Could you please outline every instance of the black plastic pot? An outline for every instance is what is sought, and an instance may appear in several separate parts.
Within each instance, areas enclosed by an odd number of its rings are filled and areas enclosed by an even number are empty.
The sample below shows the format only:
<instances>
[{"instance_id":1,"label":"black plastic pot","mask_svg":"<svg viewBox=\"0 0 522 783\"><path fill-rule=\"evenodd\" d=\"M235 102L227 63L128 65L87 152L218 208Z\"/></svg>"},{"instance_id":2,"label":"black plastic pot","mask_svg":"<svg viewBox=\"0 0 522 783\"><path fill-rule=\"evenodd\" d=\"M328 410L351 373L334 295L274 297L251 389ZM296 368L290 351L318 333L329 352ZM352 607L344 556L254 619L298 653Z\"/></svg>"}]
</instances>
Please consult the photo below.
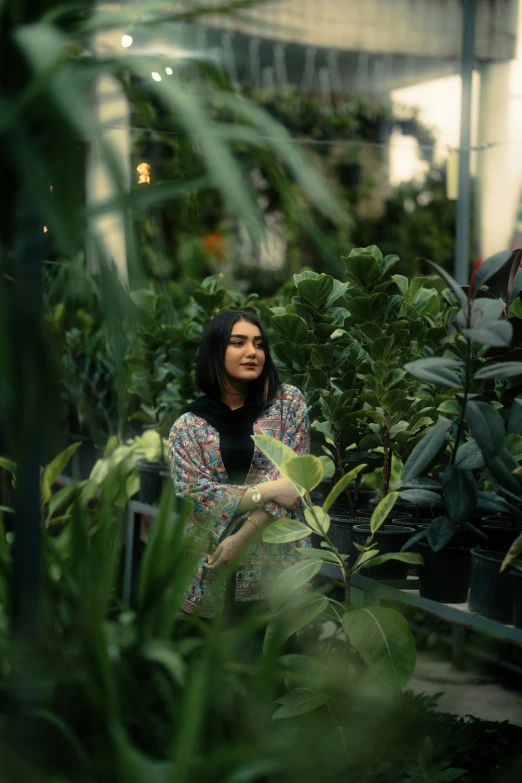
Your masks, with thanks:
<instances>
[{"instance_id":1,"label":"black plastic pot","mask_svg":"<svg viewBox=\"0 0 522 783\"><path fill-rule=\"evenodd\" d=\"M162 490L164 483L168 478L169 474L164 463L154 462L140 461L137 466L140 480L139 500L150 505L158 505L161 497Z\"/></svg>"},{"instance_id":2,"label":"black plastic pot","mask_svg":"<svg viewBox=\"0 0 522 783\"><path fill-rule=\"evenodd\" d=\"M522 571L514 567L509 573L509 577L511 581L513 600L513 623L516 628L522 628Z\"/></svg>"},{"instance_id":3,"label":"black plastic pot","mask_svg":"<svg viewBox=\"0 0 522 783\"><path fill-rule=\"evenodd\" d=\"M414 527L409 527L390 524L382 526L374 535L373 542L380 555L399 552L408 539L415 533ZM363 574L375 579L386 580L395 580L406 579L408 571L408 564L403 562L391 560L373 568L364 569ZM364 545L371 531L369 525L360 524L354 526L352 530L350 552L352 564L359 553L353 542Z\"/></svg>"},{"instance_id":4,"label":"black plastic pot","mask_svg":"<svg viewBox=\"0 0 522 783\"><path fill-rule=\"evenodd\" d=\"M509 572L500 573L500 566L504 557L504 553L475 548L472 552L472 568L469 601L470 610L490 619L505 623L513 623L513 590Z\"/></svg>"},{"instance_id":5,"label":"black plastic pot","mask_svg":"<svg viewBox=\"0 0 522 783\"><path fill-rule=\"evenodd\" d=\"M343 554L349 554L352 531L354 526L360 524L361 520L347 516L341 516L331 515L331 523L328 535L333 543L339 550ZM316 547L320 546L321 538L315 534L312 534L312 545Z\"/></svg>"},{"instance_id":6,"label":"black plastic pot","mask_svg":"<svg viewBox=\"0 0 522 783\"><path fill-rule=\"evenodd\" d=\"M512 526L505 526L484 524L482 530L487 536L487 542L483 546L489 550L496 552L506 552L514 541L521 533L520 529Z\"/></svg>"},{"instance_id":7,"label":"black plastic pot","mask_svg":"<svg viewBox=\"0 0 522 783\"><path fill-rule=\"evenodd\" d=\"M495 514L482 516L481 520L483 525L498 526L506 527L511 526L515 527L516 525L515 519L511 516L507 514L499 514Z\"/></svg>"},{"instance_id":8,"label":"black plastic pot","mask_svg":"<svg viewBox=\"0 0 522 783\"><path fill-rule=\"evenodd\" d=\"M361 487L358 492L356 496L354 494L354 501L358 507L363 508L369 508L371 500L375 498L377 494L377 490L373 488Z\"/></svg>"},{"instance_id":9,"label":"black plastic pot","mask_svg":"<svg viewBox=\"0 0 522 783\"><path fill-rule=\"evenodd\" d=\"M417 507L411 503L398 499L393 507L393 511L409 513L415 517L416 513ZM381 497L375 497L370 500L369 504L372 509L373 510L378 503L380 503L382 499Z\"/></svg>"},{"instance_id":10,"label":"black plastic pot","mask_svg":"<svg viewBox=\"0 0 522 783\"><path fill-rule=\"evenodd\" d=\"M411 513L404 511L396 511L394 507L386 519L386 523L391 522L395 520L407 520L409 525L409 521L413 518ZM375 510L374 508L357 508L356 512L358 516L364 519L371 519L372 516Z\"/></svg>"},{"instance_id":11,"label":"black plastic pot","mask_svg":"<svg viewBox=\"0 0 522 783\"><path fill-rule=\"evenodd\" d=\"M467 601L471 570L471 552L469 548L462 546L448 546L435 553L427 542L422 541L417 543L417 550L423 557L424 565L419 567L419 592L422 597L445 603L463 603Z\"/></svg>"}]
</instances>

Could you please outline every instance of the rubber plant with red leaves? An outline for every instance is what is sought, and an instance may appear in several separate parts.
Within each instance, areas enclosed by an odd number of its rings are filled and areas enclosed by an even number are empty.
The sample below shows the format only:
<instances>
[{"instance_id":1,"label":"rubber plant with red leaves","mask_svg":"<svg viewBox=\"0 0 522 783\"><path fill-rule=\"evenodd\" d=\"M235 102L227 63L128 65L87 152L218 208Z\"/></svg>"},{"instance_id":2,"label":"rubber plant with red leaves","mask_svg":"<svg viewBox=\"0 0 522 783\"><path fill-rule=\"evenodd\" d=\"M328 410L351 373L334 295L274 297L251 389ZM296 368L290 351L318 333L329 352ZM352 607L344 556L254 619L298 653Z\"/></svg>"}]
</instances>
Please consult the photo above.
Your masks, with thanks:
<instances>
[{"instance_id":1,"label":"rubber plant with red leaves","mask_svg":"<svg viewBox=\"0 0 522 783\"><path fill-rule=\"evenodd\" d=\"M430 261L431 266L445 281L460 305L444 347L443 356L429 356L404 365L407 371L426 382L426 393L435 396L442 391L454 393L454 397L439 407L439 417L412 451L404 466L401 479L401 496L419 505L431 506L443 512L409 542L426 537L433 550L437 551L448 545L459 527L471 528L478 537L482 534L469 521L483 513L505 512L515 516L521 514L512 500L522 501L522 476L512 473L518 466L516 456L521 449L513 447L513 439L506 439L505 425L509 434L522 436L522 395L516 397L510 410L501 406L506 380L522 381L522 356L506 360L519 319L509 317L509 308L520 294L522 283L519 269L522 250L497 254L474 265L469 285L463 288L447 272ZM486 482L503 493L484 491ZM500 358L490 351L505 352Z\"/></svg>"}]
</instances>

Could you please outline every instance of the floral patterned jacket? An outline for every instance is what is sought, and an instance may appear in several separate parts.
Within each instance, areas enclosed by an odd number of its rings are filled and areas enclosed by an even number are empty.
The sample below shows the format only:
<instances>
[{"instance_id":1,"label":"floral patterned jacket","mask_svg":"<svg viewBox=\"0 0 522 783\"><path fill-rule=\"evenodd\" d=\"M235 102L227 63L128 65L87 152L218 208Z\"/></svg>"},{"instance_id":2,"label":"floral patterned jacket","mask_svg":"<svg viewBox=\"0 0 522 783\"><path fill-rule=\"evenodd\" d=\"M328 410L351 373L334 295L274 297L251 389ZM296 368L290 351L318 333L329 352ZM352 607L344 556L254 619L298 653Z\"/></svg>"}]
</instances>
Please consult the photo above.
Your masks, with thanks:
<instances>
[{"instance_id":1,"label":"floral patterned jacket","mask_svg":"<svg viewBox=\"0 0 522 783\"><path fill-rule=\"evenodd\" d=\"M190 412L179 417L172 427L169 439L169 459L177 497L190 499L193 505L192 513L185 527L185 537L204 547L205 555L201 558L182 607L184 611L197 613L203 616L212 616L214 603L222 603L224 596L216 594L214 573L203 568L204 559L208 553L213 553L222 539L232 533L246 518L249 512L236 515L236 510L247 486L278 478L280 474L270 461L255 447L245 486L231 485L221 458L218 432L205 420ZM254 434L265 434L280 440L300 455L308 454L310 447L310 426L305 398L300 390L288 384L281 384L273 401L254 424ZM281 570L295 563L297 556L292 552L296 547L310 546L309 539L282 545L269 544L259 541L238 568L236 574L235 600L244 601L261 600L269 595L274 579ZM302 519L302 513L290 511L274 503L268 503L265 508L273 517ZM210 512L212 516L211 527L202 525Z\"/></svg>"}]
</instances>

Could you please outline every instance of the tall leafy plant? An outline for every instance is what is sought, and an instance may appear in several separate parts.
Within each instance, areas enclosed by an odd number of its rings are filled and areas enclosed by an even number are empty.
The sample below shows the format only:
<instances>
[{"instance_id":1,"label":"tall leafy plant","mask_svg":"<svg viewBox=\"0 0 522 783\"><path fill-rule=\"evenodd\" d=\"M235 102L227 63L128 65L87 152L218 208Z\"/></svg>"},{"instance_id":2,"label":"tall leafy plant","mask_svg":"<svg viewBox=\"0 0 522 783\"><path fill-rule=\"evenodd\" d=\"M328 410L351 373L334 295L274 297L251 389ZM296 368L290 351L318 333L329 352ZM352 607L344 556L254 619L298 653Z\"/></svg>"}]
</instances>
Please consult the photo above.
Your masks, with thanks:
<instances>
[{"instance_id":1,"label":"tall leafy plant","mask_svg":"<svg viewBox=\"0 0 522 783\"><path fill-rule=\"evenodd\" d=\"M494 255L475 270L466 293L445 271L432 264L451 290L459 306L453 325L455 336L442 356L431 356L406 364L405 369L423 382L436 394L441 390L448 391L453 397L439 406L440 415L423 439L416 445L406 463L402 475L402 496L422 505L444 505L444 514L435 518L426 533L421 532L418 537L426 535L433 549L437 550L449 543L459 525L471 527L469 520L477 510L502 511L509 510L508 504L496 494L480 489L486 479L515 488L519 480L511 472L518 466L505 439L503 416L497 386L503 387L505 379L517 378L522 372L522 361L496 361L489 352L492 348L504 350L510 345L514 332L512 323L504 318L506 305L504 298L496 294L494 285L486 292L481 286L495 281L498 294L503 290L503 278L514 280L519 266L519 252ZM513 427L518 407L517 402L513 410Z\"/></svg>"},{"instance_id":2,"label":"tall leafy plant","mask_svg":"<svg viewBox=\"0 0 522 783\"><path fill-rule=\"evenodd\" d=\"M346 474L332 489L322 506L313 505L310 494L324 478L324 465L315 455L298 456L288 447L270 436L256 435L254 439L255 443L297 490L305 504L305 523L295 520L280 520L270 524L262 537L268 543L285 544L302 539L314 532L322 538L321 549L301 548L294 550L300 557L299 562L286 570L276 579L270 600L271 609L276 613L268 626L265 639L265 652L278 647L290 636L330 608L330 615L343 628L346 635L346 650L349 665L358 671L358 662L361 658L375 677L386 686L397 689L405 685L412 673L415 662L415 649L412 633L403 616L395 610L381 607L354 609L352 605L351 582L353 575L392 559L410 563L423 563L419 554L399 553L379 554L373 536L384 523L399 494L392 493L382 500L376 508L370 522L370 534L365 545L357 545L358 555L352 563L348 555L341 554L328 535L330 524L329 508L345 488L366 465L362 464ZM337 566L344 589L344 603L339 602L315 591L300 595L295 592L319 573L325 564ZM322 693L322 698L310 699L305 711L316 709L328 700L328 696ZM291 692L285 696L284 703L288 704L294 698L298 700L300 695Z\"/></svg>"}]
</instances>

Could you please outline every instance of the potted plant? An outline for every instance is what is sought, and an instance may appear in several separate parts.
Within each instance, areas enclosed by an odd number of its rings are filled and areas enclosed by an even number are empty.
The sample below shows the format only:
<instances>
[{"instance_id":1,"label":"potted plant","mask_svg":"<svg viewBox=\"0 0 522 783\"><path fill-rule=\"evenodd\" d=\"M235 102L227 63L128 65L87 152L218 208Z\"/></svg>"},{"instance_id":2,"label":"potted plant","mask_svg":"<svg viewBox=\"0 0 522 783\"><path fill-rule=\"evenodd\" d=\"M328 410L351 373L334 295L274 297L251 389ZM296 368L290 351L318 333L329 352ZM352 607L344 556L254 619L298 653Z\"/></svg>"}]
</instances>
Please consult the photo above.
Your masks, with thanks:
<instances>
[{"instance_id":1,"label":"potted plant","mask_svg":"<svg viewBox=\"0 0 522 783\"><path fill-rule=\"evenodd\" d=\"M280 544L297 541L316 533L322 540L320 548L301 547L294 551L301 557L295 565L287 569L276 579L270 599L270 607L274 614L268 625L265 640L265 652L269 654L279 648L288 637L318 617L326 614L342 627L346 635L345 649L351 673L361 672L362 661L382 684L393 689L402 687L411 674L415 656L412 634L407 622L396 610L383 607L353 608L350 582L354 574L377 568L390 561L397 561L403 564L418 564L422 562L419 554L389 552L381 554L376 544L376 536L397 499L398 493L391 493L374 509L366 542L357 546L353 558L340 552L330 537L330 510L337 497L365 466L361 465L346 474L332 489L322 506L312 505L311 494L324 477L324 465L315 455L298 456L288 447L281 448L281 442L268 436L258 435L253 438L257 446L298 491L305 504L305 522L294 520L276 520L267 527L263 534L264 542ZM298 592L324 568L333 565L338 568L343 592L343 601L338 601L318 592ZM320 707L328 698L325 694L325 698L311 702L308 711ZM292 698L292 689L284 698L285 703ZM301 662L306 666L306 660L304 655Z\"/></svg>"},{"instance_id":2,"label":"potted plant","mask_svg":"<svg viewBox=\"0 0 522 783\"><path fill-rule=\"evenodd\" d=\"M131 353L126 357L129 379L129 395L139 401L139 410L130 415L130 421L141 421L144 428L154 434L156 447L145 449L138 465L140 477L140 501L152 504L158 501L164 479L168 476L167 457L163 442L173 422L182 412L183 403L179 392L178 369L171 359L174 352L177 335L176 329L166 316L169 303L169 298L147 290L132 291L130 295L136 307L137 315Z\"/></svg>"},{"instance_id":3,"label":"potted plant","mask_svg":"<svg viewBox=\"0 0 522 783\"><path fill-rule=\"evenodd\" d=\"M466 600L471 570L471 548L486 536L471 522L483 512L516 512L514 506L494 492L487 491L487 480L501 484L511 465L516 468L516 461L505 445L504 427L495 390L491 385L491 379L505 379L521 374L522 363L486 361L488 347L508 347L513 335L513 326L502 318L505 305L501 297L489 296L480 287L494 277L499 280L507 271L515 277L514 258L508 253L488 259L472 276L467 294L444 270L432 265L449 286L460 306L455 318L455 334L446 341L446 350L442 356L431 356L406 364L405 369L428 384L435 393L441 388L452 389L454 398L439 406L439 417L420 442L416 445L405 464L401 478L402 496L415 488L418 503L443 508L444 513L437 516L411 540L424 555L424 568L420 571L422 595L446 602L462 602ZM510 477L511 488L519 478Z\"/></svg>"}]
</instances>

